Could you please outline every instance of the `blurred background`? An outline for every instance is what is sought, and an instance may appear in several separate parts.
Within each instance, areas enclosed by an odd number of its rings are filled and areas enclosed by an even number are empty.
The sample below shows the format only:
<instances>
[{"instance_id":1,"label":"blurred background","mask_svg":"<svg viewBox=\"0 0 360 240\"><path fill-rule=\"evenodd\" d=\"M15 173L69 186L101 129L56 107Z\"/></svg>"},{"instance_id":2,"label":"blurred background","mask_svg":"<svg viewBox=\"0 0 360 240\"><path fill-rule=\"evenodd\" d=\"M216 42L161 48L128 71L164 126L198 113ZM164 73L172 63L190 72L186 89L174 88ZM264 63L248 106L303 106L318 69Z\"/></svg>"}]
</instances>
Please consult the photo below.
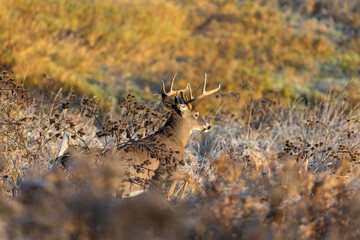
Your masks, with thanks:
<instances>
[{"instance_id":1,"label":"blurred background","mask_svg":"<svg viewBox=\"0 0 360 240\"><path fill-rule=\"evenodd\" d=\"M247 101L249 97L260 96L269 90L276 90L283 99L293 99L303 95L321 97L329 85L342 87L359 74L360 32L360 2L352 0L252 0L217 0L211 1L199 0L32 0L0 0L0 66L13 72L16 79L27 87L42 92L56 91L61 87L67 91L71 90L78 94L96 95L102 103L119 99L130 92L138 97L151 99L154 93L159 91L161 79L170 80L175 72L179 73L177 86L181 87L188 81L195 85L201 84L205 71L208 75L210 89L221 83L223 92L241 92L241 101ZM353 101L357 102L356 81L351 81L355 88L351 88Z\"/></svg>"}]
</instances>

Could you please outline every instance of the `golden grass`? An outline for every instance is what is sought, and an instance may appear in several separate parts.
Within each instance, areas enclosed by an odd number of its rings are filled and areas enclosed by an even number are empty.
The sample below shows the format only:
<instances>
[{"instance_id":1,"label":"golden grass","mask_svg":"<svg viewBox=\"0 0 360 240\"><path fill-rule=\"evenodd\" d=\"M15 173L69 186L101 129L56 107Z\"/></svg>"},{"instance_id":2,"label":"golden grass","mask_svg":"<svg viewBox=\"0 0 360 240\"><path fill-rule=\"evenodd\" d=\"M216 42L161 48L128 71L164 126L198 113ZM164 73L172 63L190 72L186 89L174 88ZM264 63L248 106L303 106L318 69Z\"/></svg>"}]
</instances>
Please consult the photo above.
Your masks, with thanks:
<instances>
[{"instance_id":1,"label":"golden grass","mask_svg":"<svg viewBox=\"0 0 360 240\"><path fill-rule=\"evenodd\" d=\"M138 91L148 95L150 90L157 90L159 78L169 79L175 71L181 73L181 81L200 81L204 71L208 73L214 83L221 82L224 90L244 87L241 80L248 79L254 82L257 94L268 88L280 90L284 97L295 94L292 87L319 79L343 79L358 72L359 52L357 48L358 37L350 32L359 24L358 5L347 2L313 0L297 4L296 1L276 1L266 4L261 1L170 1L160 0L148 1L106 0L84 1L64 0L60 1L30 0L1 0L0 19L3 23L0 27L0 66L14 70L17 80L40 89L49 79L41 77L44 73L56 82L58 86L64 86L68 89L73 88L78 93L89 93L100 97L101 102L110 96L123 97L127 90ZM248 99L249 94L243 93L243 100ZM337 30L335 24L344 27Z\"/></svg>"}]
</instances>

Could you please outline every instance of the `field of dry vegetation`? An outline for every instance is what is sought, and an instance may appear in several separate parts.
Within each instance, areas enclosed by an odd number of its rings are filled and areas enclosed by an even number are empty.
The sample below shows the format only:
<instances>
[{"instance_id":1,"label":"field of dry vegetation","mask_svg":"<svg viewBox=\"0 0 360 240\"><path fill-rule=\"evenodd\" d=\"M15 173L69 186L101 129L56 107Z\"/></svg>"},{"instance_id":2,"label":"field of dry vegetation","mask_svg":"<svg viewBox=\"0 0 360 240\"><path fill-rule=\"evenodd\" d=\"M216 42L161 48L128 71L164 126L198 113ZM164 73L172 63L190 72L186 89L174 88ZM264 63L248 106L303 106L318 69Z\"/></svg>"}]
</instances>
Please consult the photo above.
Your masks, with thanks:
<instances>
[{"instance_id":1,"label":"field of dry vegetation","mask_svg":"<svg viewBox=\"0 0 360 240\"><path fill-rule=\"evenodd\" d=\"M326 86L335 82L343 84L350 78L359 74L360 39L359 35L360 19L360 2L351 0L252 0L183 0L179 1L159 0L140 0L136 1L124 0L62 0L58 1L38 0L1 0L0 21L4 23L0 25L0 66L13 71L17 79L29 87L46 92L49 85L72 89L77 93L84 93L96 95L102 103L120 99L126 96L128 92L151 99L151 92L159 89L159 79L168 79L177 71L181 76L181 83L201 78L204 72L217 81L221 81L224 91L233 89L242 90L242 99L243 103L252 95L261 96L262 91L269 88L279 91L283 98L293 98L302 94L318 95ZM254 84L257 90L251 92L246 91Z\"/></svg>"},{"instance_id":2,"label":"field of dry vegetation","mask_svg":"<svg viewBox=\"0 0 360 240\"><path fill-rule=\"evenodd\" d=\"M360 114L357 77L360 70L360 4L356 1L318 0L226 1L184 0L180 1L76 0L0 0L0 177L0 239L335 239L360 239ZM208 73L210 88L221 82L221 92L197 104L201 114L213 126L209 132L194 132L186 146L185 165L179 167L191 175L192 181L185 198L180 199L182 183L178 184L171 199L166 201L167 184L132 198L121 199L112 194L117 186L117 169L97 165L98 158L91 150L100 148L115 149L116 144L122 144L148 136L162 126L169 113L161 104L159 79L168 79L176 72L181 73L177 85L200 83L204 71ZM65 170L55 163L64 134L69 135L71 144L86 147L86 156L80 152L74 158L71 167Z\"/></svg>"}]
</instances>

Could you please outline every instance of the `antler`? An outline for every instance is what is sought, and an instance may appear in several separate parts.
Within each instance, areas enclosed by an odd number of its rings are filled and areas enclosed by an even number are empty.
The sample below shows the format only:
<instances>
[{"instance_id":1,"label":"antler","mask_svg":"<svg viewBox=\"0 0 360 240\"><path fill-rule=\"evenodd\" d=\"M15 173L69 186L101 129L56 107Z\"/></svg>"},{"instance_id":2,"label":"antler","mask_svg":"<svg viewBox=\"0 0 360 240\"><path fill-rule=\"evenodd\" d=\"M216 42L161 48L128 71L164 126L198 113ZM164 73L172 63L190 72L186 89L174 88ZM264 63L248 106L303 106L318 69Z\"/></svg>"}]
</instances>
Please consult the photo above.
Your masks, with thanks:
<instances>
[{"instance_id":1,"label":"antler","mask_svg":"<svg viewBox=\"0 0 360 240\"><path fill-rule=\"evenodd\" d=\"M171 96L176 94L184 93L187 89L189 92L189 100L186 101L186 103L190 103L196 100L202 99L204 97L212 94L216 92L221 89L221 84L219 84L218 88L208 91L206 91L206 87L207 75L205 72L204 84L203 82L203 88L201 94L194 97L192 95L192 90L196 89L198 87L192 88L191 89L190 83L187 84L185 89L179 90L173 90L173 87L174 81L177 75L177 73L176 72L171 82L170 91L168 92L167 93L165 87L165 83L162 79L162 94L167 96Z\"/></svg>"},{"instance_id":2,"label":"antler","mask_svg":"<svg viewBox=\"0 0 360 240\"><path fill-rule=\"evenodd\" d=\"M176 72L171 82L170 91L168 92L167 93L165 87L165 83L162 79L162 94L163 94L170 97L171 96L176 94L180 94L178 93L183 92L187 90L190 85L188 84L185 89L179 90L173 90L173 87L174 81L177 75L177 74Z\"/></svg>"},{"instance_id":3,"label":"antler","mask_svg":"<svg viewBox=\"0 0 360 240\"><path fill-rule=\"evenodd\" d=\"M219 84L218 88L208 91L206 91L206 87L207 75L205 72L205 76L202 90L201 94L194 97L192 95L192 90L189 83L187 85L186 89L189 89L189 94L190 100L186 102L190 103L196 100L202 99L204 97L212 94L216 92L221 89L221 84Z\"/></svg>"}]
</instances>

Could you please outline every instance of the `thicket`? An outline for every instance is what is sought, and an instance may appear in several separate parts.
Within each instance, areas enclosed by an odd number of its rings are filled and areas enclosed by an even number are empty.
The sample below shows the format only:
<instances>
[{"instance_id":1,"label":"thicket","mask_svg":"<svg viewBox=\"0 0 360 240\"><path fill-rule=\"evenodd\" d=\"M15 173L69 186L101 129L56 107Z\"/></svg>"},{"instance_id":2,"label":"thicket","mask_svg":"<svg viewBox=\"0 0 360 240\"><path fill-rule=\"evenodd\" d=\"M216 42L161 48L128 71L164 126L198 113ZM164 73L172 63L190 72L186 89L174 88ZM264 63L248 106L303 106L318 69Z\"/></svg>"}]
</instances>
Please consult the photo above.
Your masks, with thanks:
<instances>
[{"instance_id":1,"label":"thicket","mask_svg":"<svg viewBox=\"0 0 360 240\"><path fill-rule=\"evenodd\" d=\"M139 105L130 94L118 104L123 110L120 115L102 117L97 110L96 100L89 98L78 99L71 94L62 96L59 91L50 104L34 100L31 94L10 77L6 71L0 77L1 108L0 123L1 201L0 216L0 235L2 239L221 239L340 239L357 239L360 220L359 197L359 111L351 102L346 91L340 93L329 91L326 99L314 104L295 103L291 108L281 103L279 96L273 92L251 101L242 114L227 114L219 110L206 116L215 125L209 133L194 133L188 143L183 168L192 175L192 185L185 200L179 199L180 185L170 201L166 201L159 188L134 198L118 199L111 195L116 169L94 166L95 156L79 154L71 168L67 170L57 167L54 162L63 132L71 137L72 144L82 145L85 150L112 147L111 142L119 142L149 134L161 125L165 113L157 104ZM147 113L155 119L144 126L142 120ZM222 95L217 99L237 97ZM138 135L139 129L149 130Z\"/></svg>"}]
</instances>

